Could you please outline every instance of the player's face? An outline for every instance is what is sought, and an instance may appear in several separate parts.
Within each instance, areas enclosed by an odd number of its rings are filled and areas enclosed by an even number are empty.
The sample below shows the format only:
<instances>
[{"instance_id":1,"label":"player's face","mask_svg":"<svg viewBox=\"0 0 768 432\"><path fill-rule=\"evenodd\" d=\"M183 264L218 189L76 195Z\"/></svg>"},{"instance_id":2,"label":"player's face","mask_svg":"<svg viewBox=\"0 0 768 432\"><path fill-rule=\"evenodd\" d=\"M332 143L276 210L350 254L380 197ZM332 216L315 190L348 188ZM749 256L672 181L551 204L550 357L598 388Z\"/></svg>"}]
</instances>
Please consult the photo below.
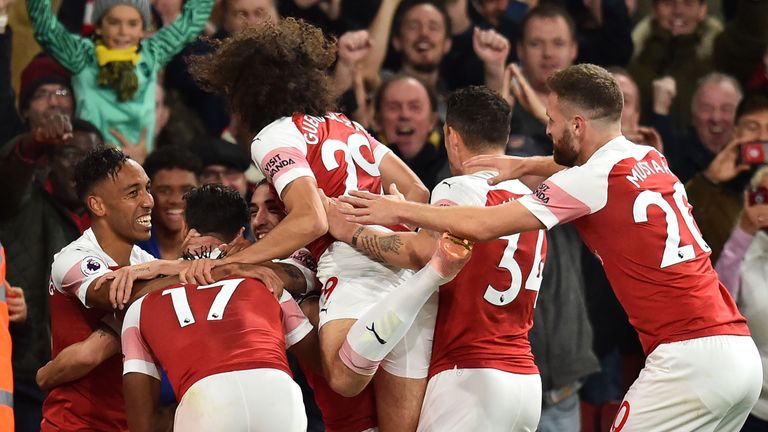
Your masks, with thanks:
<instances>
[{"instance_id":1,"label":"player's face","mask_svg":"<svg viewBox=\"0 0 768 432\"><path fill-rule=\"evenodd\" d=\"M450 50L451 42L443 17L439 10L430 4L423 4L410 8L404 15L400 31L393 39L394 48L403 54L403 63L418 71L427 73L436 71L445 55Z\"/></svg>"},{"instance_id":2,"label":"player's face","mask_svg":"<svg viewBox=\"0 0 768 432\"><path fill-rule=\"evenodd\" d=\"M150 193L150 182L143 169L139 164L132 160L128 160L119 171L114 179L109 177L94 188L94 195L100 197L104 203L104 217L115 236L126 242L132 243L149 240L151 233L151 213L154 203L153 197Z\"/></svg>"},{"instance_id":3,"label":"player's face","mask_svg":"<svg viewBox=\"0 0 768 432\"><path fill-rule=\"evenodd\" d=\"M731 137L735 123L735 116L737 107L741 99L739 92L732 84L726 81L712 81L705 84L696 92L692 105L692 123L702 143L714 153L719 152L727 144Z\"/></svg>"},{"instance_id":4,"label":"player's face","mask_svg":"<svg viewBox=\"0 0 768 432\"><path fill-rule=\"evenodd\" d=\"M53 196L66 207L70 209L75 209L82 208L82 202L78 199L75 187L74 177L76 164L82 160L88 153L100 144L100 139L96 134L87 132L75 131L71 140L59 146L55 146L48 155L51 172L49 176L53 187Z\"/></svg>"},{"instance_id":5,"label":"player's face","mask_svg":"<svg viewBox=\"0 0 768 432\"><path fill-rule=\"evenodd\" d=\"M254 192L249 204L250 212L251 228L257 240L261 239L268 233L277 226L282 219L286 216L285 211L278 198L267 184L261 184Z\"/></svg>"},{"instance_id":6,"label":"player's face","mask_svg":"<svg viewBox=\"0 0 768 432\"><path fill-rule=\"evenodd\" d=\"M707 8L706 3L702 0L659 0L654 3L652 11L653 17L660 27L670 32L674 35L686 35L694 33L698 24L707 16Z\"/></svg>"},{"instance_id":7,"label":"player's face","mask_svg":"<svg viewBox=\"0 0 768 432\"><path fill-rule=\"evenodd\" d=\"M231 34L237 33L247 28L257 27L267 21L277 23L279 18L274 4L274 0L230 0L225 2L224 19L224 29Z\"/></svg>"},{"instance_id":8,"label":"player's face","mask_svg":"<svg viewBox=\"0 0 768 432\"><path fill-rule=\"evenodd\" d=\"M180 232L183 228L185 202L183 198L184 194L197 186L197 180L194 172L181 169L175 168L159 170L154 176L150 190L155 201L155 205L152 214L152 219L159 229L162 229L168 232Z\"/></svg>"},{"instance_id":9,"label":"player's face","mask_svg":"<svg viewBox=\"0 0 768 432\"><path fill-rule=\"evenodd\" d=\"M764 141L768 142L768 110L763 110L742 115L740 118L736 127L735 135L740 139L751 141ZM766 180L768 181L768 176L766 176Z\"/></svg>"},{"instance_id":10,"label":"player's face","mask_svg":"<svg viewBox=\"0 0 768 432\"><path fill-rule=\"evenodd\" d=\"M411 159L419 153L425 144L430 133L434 127L436 120L436 114L432 112L428 94L426 88L415 79L407 78L395 82L389 85L382 95L378 116L379 122L379 127L388 143L396 146L405 159Z\"/></svg>"},{"instance_id":11,"label":"player's face","mask_svg":"<svg viewBox=\"0 0 768 432\"><path fill-rule=\"evenodd\" d=\"M572 119L564 115L563 111L557 101L557 96L553 93L549 93L547 101L547 113L549 118L547 126L547 134L553 143L553 154L555 162L561 165L570 167L575 165L578 158L578 149L571 130Z\"/></svg>"},{"instance_id":12,"label":"player's face","mask_svg":"<svg viewBox=\"0 0 768 432\"><path fill-rule=\"evenodd\" d=\"M37 88L30 98L29 106L24 115L28 120L31 129L35 129L42 126L51 116L58 113L72 117L74 110L74 101L70 90L61 84L43 84Z\"/></svg>"},{"instance_id":13,"label":"player's face","mask_svg":"<svg viewBox=\"0 0 768 432\"><path fill-rule=\"evenodd\" d=\"M523 71L533 87L540 90L546 88L546 80L555 72L571 65L577 56L577 46L575 41L572 37L565 19L559 16L552 18L533 18L529 20L524 31L523 39L518 45L518 55L522 63Z\"/></svg>"},{"instance_id":14,"label":"player's face","mask_svg":"<svg viewBox=\"0 0 768 432\"><path fill-rule=\"evenodd\" d=\"M624 107L622 111L621 121L622 131L625 134L637 131L639 124L639 119L640 115L639 108L639 99L638 89L635 83L628 77L622 74L613 74L622 92L624 99Z\"/></svg>"},{"instance_id":15,"label":"player's face","mask_svg":"<svg viewBox=\"0 0 768 432\"><path fill-rule=\"evenodd\" d=\"M140 12L135 8L131 6L122 4L118 4L109 9L102 17L95 29L96 33L107 48L114 49L122 49L136 47L144 36L143 27L144 23Z\"/></svg>"}]
</instances>

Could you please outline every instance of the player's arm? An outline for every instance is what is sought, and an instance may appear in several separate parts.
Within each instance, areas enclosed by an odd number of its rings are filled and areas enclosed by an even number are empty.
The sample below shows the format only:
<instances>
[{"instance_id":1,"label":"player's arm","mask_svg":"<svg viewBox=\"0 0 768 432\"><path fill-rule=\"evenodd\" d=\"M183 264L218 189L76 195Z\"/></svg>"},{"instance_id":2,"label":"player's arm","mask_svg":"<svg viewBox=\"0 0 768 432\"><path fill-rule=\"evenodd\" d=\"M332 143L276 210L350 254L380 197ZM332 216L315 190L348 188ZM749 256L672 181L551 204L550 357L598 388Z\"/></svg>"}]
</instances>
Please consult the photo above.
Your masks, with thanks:
<instances>
[{"instance_id":1,"label":"player's arm","mask_svg":"<svg viewBox=\"0 0 768 432\"><path fill-rule=\"evenodd\" d=\"M417 226L439 232L448 232L458 237L472 241L489 241L505 235L509 235L532 230L544 229L545 225L525 207L516 200L502 205L487 207L461 206L438 207L394 199L392 197L376 195L365 192L352 192L352 197L340 197L341 201L351 204L354 208L341 207L340 211L348 216L348 220L358 223L388 225L405 224Z\"/></svg>"},{"instance_id":2,"label":"player's arm","mask_svg":"<svg viewBox=\"0 0 768 432\"><path fill-rule=\"evenodd\" d=\"M47 392L60 385L80 379L106 360L120 352L120 340L118 336L106 328L99 328L83 341L71 345L64 349L52 360L37 371L36 380L39 387Z\"/></svg>"},{"instance_id":3,"label":"player's arm","mask_svg":"<svg viewBox=\"0 0 768 432\"><path fill-rule=\"evenodd\" d=\"M128 422L128 427L131 432L147 432L171 430L173 419L168 410L162 410L159 403L160 389L161 382L156 377L136 372L132 372L123 375L123 390L125 401L125 409Z\"/></svg>"},{"instance_id":4,"label":"player's arm","mask_svg":"<svg viewBox=\"0 0 768 432\"><path fill-rule=\"evenodd\" d=\"M312 368L314 372L320 375L324 374L322 367L317 329L319 325L319 297L310 297L305 299L299 305L301 311L313 327L312 331L307 334L304 338L290 347L289 351L298 359L301 364Z\"/></svg>"},{"instance_id":5,"label":"player's arm","mask_svg":"<svg viewBox=\"0 0 768 432\"><path fill-rule=\"evenodd\" d=\"M436 245L436 236L432 231L424 230L417 233L413 232L385 232L347 221L345 216L341 211L343 206L334 201L330 201L327 212L330 233L338 240L346 243L375 260L400 268L420 269L427 263L434 252Z\"/></svg>"},{"instance_id":6,"label":"player's arm","mask_svg":"<svg viewBox=\"0 0 768 432\"><path fill-rule=\"evenodd\" d=\"M407 200L412 201L426 203L429 199L429 191L414 172L398 157L393 152L388 152L383 158L379 167L382 181L382 187L384 191L390 191L391 186L394 184Z\"/></svg>"},{"instance_id":7,"label":"player's arm","mask_svg":"<svg viewBox=\"0 0 768 432\"><path fill-rule=\"evenodd\" d=\"M158 260L150 262L124 267L114 271L105 273L89 283L85 296L86 306L106 310L112 310L118 307L122 309L131 299L138 297L132 294L134 282L140 280L151 280L164 275L175 275L189 266L189 262L178 260Z\"/></svg>"},{"instance_id":8,"label":"player's arm","mask_svg":"<svg viewBox=\"0 0 768 432\"><path fill-rule=\"evenodd\" d=\"M248 264L258 264L278 258L284 258L326 233L328 228L325 210L314 179L310 177L299 177L287 185L283 191L281 198L287 210L287 216L271 231L264 238L244 249L219 261L217 265L233 263Z\"/></svg>"},{"instance_id":9,"label":"player's arm","mask_svg":"<svg viewBox=\"0 0 768 432\"><path fill-rule=\"evenodd\" d=\"M498 172L498 175L490 179L488 184L495 185L504 180L519 179L525 179L524 183L529 186L538 184L552 175L566 168L556 163L552 156L545 156L523 157L500 155L480 155L469 159L463 165L468 168L482 168Z\"/></svg>"}]
</instances>

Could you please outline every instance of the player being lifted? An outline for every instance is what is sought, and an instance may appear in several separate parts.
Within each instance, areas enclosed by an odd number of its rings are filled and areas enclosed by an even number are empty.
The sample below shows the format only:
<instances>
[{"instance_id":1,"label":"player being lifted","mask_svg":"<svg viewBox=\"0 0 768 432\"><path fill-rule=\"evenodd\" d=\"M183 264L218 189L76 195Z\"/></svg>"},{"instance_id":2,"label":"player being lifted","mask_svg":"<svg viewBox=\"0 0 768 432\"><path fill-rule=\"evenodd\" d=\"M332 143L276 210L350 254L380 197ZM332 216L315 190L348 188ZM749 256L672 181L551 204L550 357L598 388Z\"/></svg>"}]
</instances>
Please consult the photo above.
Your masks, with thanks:
<instances>
[{"instance_id":1,"label":"player being lifted","mask_svg":"<svg viewBox=\"0 0 768 432\"><path fill-rule=\"evenodd\" d=\"M535 431L539 422L541 406L541 382L527 335L533 323L533 311L541 282L546 246L545 231L539 230L507 236L474 246L472 257L453 281L441 286L428 384L419 422L419 431ZM500 96L484 87L467 87L449 95L444 129L451 172L457 175L439 183L432 192L432 204L438 206L470 205L495 206L531 193L530 189L517 180L505 181L490 187L487 181L495 173L479 168L464 168L463 162L475 155L503 155L507 144L511 114L509 106ZM418 233L386 233L345 221L333 204L329 208L330 233L372 257L394 265L417 269L429 260L435 249L434 232L423 230Z\"/></svg>"},{"instance_id":2,"label":"player being lifted","mask_svg":"<svg viewBox=\"0 0 768 432\"><path fill-rule=\"evenodd\" d=\"M492 181L532 174L551 176L530 195L503 205L490 207L431 207L361 192L344 200L358 208L346 210L354 222L388 224L407 223L435 230L446 230L465 239L484 241L511 234L535 230L573 221L588 247L601 259L609 280L638 333L647 356L646 365L626 395L614 421L612 431L739 430L760 392L762 371L758 352L742 317L711 266L710 251L693 220L684 187L670 170L664 157L651 147L635 145L621 135L620 118L623 105L622 93L612 76L600 67L583 63L555 73L547 82L551 91L547 100L548 133L554 144L554 158L483 157L469 165L492 167L501 174Z\"/></svg>"},{"instance_id":3,"label":"player being lifted","mask_svg":"<svg viewBox=\"0 0 768 432\"><path fill-rule=\"evenodd\" d=\"M394 185L409 199L426 201L427 192L414 173L385 146L377 142L360 126L334 111L325 71L335 59L335 42L324 37L321 30L303 22L287 18L283 22L245 31L223 42L214 53L193 59L191 66L193 73L205 88L225 97L239 125L238 140L249 148L255 163L275 187L287 210L287 216L268 234L253 245L216 262L209 261L195 271L196 279L209 281L205 275L211 266L229 263L258 263L285 256L306 245L318 260L318 277L325 288L320 307L320 342L323 367L331 388L346 396L357 394L369 383L381 363L383 368L376 376L375 387L380 429L402 431L415 429L428 369L430 343L420 325L413 327L424 334L406 335L423 306L438 286L453 278L467 255L462 247L445 239L431 263L397 289L393 289L405 275L401 272L372 261L352 248L327 236L327 219L318 187L330 197L337 197L358 189L380 193ZM446 252L453 247L460 256L452 257Z\"/></svg>"}]
</instances>

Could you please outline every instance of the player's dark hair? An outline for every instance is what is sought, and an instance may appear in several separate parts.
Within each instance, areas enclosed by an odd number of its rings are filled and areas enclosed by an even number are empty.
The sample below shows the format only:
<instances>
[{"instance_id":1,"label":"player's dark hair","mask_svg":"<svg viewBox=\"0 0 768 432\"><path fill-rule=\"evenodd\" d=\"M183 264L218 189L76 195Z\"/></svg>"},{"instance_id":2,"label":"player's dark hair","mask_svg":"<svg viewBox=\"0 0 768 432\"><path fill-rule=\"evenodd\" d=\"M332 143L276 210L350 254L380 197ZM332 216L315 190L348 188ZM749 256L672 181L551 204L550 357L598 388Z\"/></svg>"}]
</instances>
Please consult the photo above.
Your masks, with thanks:
<instances>
[{"instance_id":1,"label":"player's dark hair","mask_svg":"<svg viewBox=\"0 0 768 432\"><path fill-rule=\"evenodd\" d=\"M241 228L246 227L249 222L249 212L247 203L234 188L218 184L208 184L187 192L184 196L186 202L185 219L189 228L194 229L202 235L213 235L224 241L229 242L237 236Z\"/></svg>"},{"instance_id":2,"label":"player's dark hair","mask_svg":"<svg viewBox=\"0 0 768 432\"><path fill-rule=\"evenodd\" d=\"M446 125L454 129L459 133L468 149L478 151L488 148L505 148L508 140L512 113L509 104L497 93L483 86L469 86L452 92L446 99L447 110L446 117Z\"/></svg>"},{"instance_id":3,"label":"player's dark hair","mask_svg":"<svg viewBox=\"0 0 768 432\"><path fill-rule=\"evenodd\" d=\"M110 177L115 180L119 172L125 164L130 158L117 148L110 147L100 147L90 151L86 157L77 164L75 168L75 186L78 198L83 202L89 193L96 184Z\"/></svg>"},{"instance_id":4,"label":"player's dark hair","mask_svg":"<svg viewBox=\"0 0 768 432\"><path fill-rule=\"evenodd\" d=\"M555 73L546 81L549 89L558 96L558 102L565 102L571 105L586 117L592 120L601 119L612 121L620 120L623 107L623 95L618 84L611 74L603 68L592 64L585 64L571 66Z\"/></svg>"},{"instance_id":5,"label":"player's dark hair","mask_svg":"<svg viewBox=\"0 0 768 432\"><path fill-rule=\"evenodd\" d=\"M402 24L405 16L412 8L422 5L430 5L436 8L440 13L443 20L446 33L446 37L450 37L451 33L451 22L450 17L444 5L444 2L433 0L405 0L398 7L393 20L392 31L395 36L401 35L402 29Z\"/></svg>"},{"instance_id":6,"label":"player's dark hair","mask_svg":"<svg viewBox=\"0 0 768 432\"><path fill-rule=\"evenodd\" d=\"M736 116L737 120L741 118L742 116L758 112L768 111L768 96L761 94L749 94L742 99L737 109Z\"/></svg>"},{"instance_id":7,"label":"player's dark hair","mask_svg":"<svg viewBox=\"0 0 768 432\"><path fill-rule=\"evenodd\" d=\"M213 53L189 57L190 71L202 88L223 97L227 102L232 113L238 116L248 131L254 134L273 121L299 112L320 117L335 109L329 78L325 72L336 59L336 40L326 37L320 29L300 20L289 18L277 23L267 22L257 28L250 28L221 41L211 41L217 47Z\"/></svg>"},{"instance_id":8,"label":"player's dark hair","mask_svg":"<svg viewBox=\"0 0 768 432\"><path fill-rule=\"evenodd\" d=\"M158 148L149 154L146 159L143 166L149 179L153 180L158 171L165 170L178 169L191 172L198 176L202 170L202 163L196 155L184 147L176 146L164 146Z\"/></svg>"},{"instance_id":9,"label":"player's dark hair","mask_svg":"<svg viewBox=\"0 0 768 432\"><path fill-rule=\"evenodd\" d=\"M524 40L527 26L532 19L554 19L560 17L564 19L568 27L570 35L573 41L575 41L577 36L576 25L572 17L565 8L555 4L543 3L528 12L523 19L520 26L521 32L521 41Z\"/></svg>"}]
</instances>

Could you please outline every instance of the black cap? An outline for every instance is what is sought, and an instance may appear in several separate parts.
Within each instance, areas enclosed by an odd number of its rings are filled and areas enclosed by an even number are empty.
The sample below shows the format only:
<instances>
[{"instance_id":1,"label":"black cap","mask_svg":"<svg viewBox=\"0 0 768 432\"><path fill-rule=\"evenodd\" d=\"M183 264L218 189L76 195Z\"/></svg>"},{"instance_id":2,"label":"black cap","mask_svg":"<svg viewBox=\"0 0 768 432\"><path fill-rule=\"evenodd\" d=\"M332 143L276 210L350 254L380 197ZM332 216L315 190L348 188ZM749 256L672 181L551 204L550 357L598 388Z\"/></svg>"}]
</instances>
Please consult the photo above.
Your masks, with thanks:
<instances>
[{"instance_id":1,"label":"black cap","mask_svg":"<svg viewBox=\"0 0 768 432\"><path fill-rule=\"evenodd\" d=\"M194 151L202 161L204 167L211 165L221 165L244 172L248 169L251 163L249 155L238 145L219 138L207 138L197 143L193 148Z\"/></svg>"}]
</instances>

